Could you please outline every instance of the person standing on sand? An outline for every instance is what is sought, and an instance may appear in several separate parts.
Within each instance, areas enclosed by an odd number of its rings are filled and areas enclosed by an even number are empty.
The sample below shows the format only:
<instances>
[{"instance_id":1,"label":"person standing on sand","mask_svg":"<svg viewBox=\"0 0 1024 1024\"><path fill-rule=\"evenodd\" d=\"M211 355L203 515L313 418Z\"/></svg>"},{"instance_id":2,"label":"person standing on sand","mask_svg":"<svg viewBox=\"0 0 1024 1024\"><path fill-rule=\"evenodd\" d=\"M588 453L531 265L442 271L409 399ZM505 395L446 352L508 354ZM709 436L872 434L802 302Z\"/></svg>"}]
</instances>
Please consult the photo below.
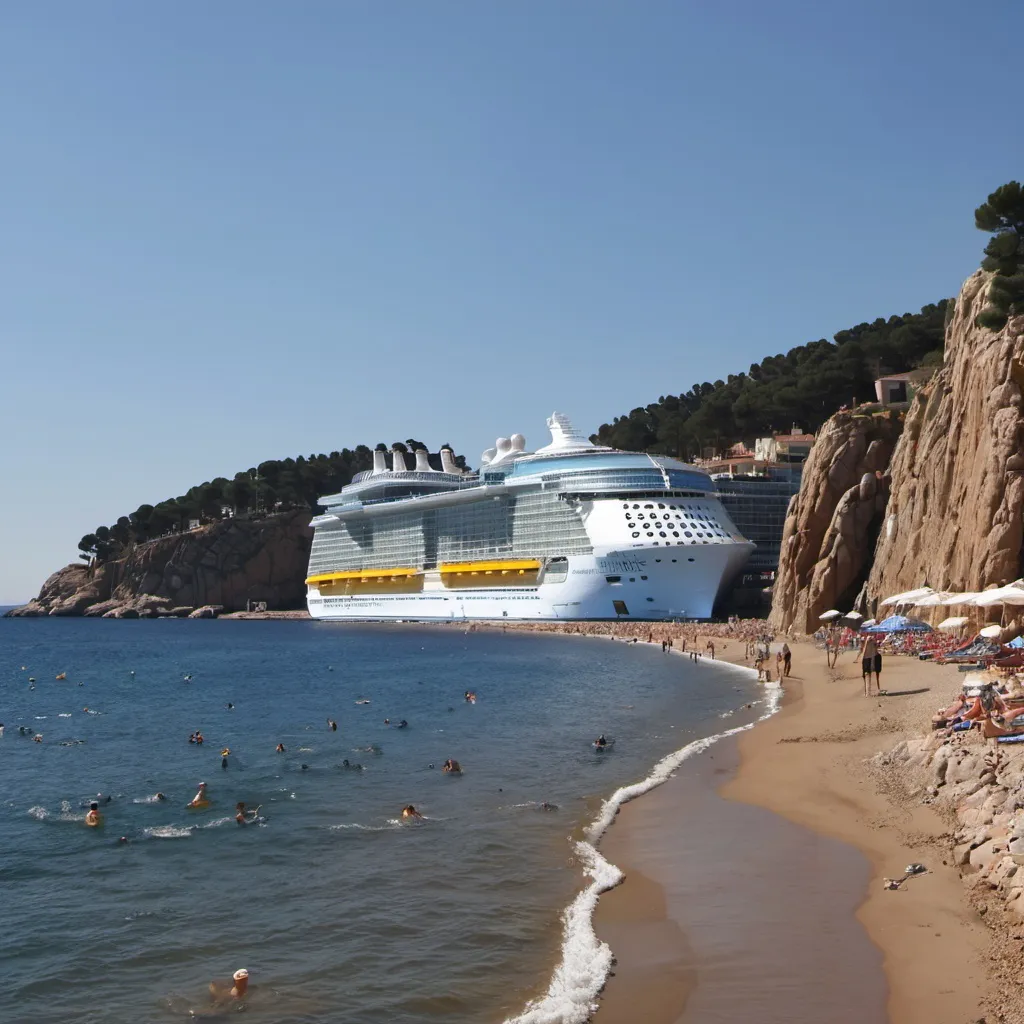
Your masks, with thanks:
<instances>
[{"instance_id":1,"label":"person standing on sand","mask_svg":"<svg viewBox=\"0 0 1024 1024\"><path fill-rule=\"evenodd\" d=\"M871 695L870 677L873 671L875 672L877 689L881 663L881 657L878 651L877 642L874 636L870 634L865 637L861 649L862 676L865 697Z\"/></svg>"},{"instance_id":2,"label":"person standing on sand","mask_svg":"<svg viewBox=\"0 0 1024 1024\"><path fill-rule=\"evenodd\" d=\"M785 677L789 677L791 673L791 665L792 655L787 643L784 642L781 650L783 661L783 673Z\"/></svg>"}]
</instances>

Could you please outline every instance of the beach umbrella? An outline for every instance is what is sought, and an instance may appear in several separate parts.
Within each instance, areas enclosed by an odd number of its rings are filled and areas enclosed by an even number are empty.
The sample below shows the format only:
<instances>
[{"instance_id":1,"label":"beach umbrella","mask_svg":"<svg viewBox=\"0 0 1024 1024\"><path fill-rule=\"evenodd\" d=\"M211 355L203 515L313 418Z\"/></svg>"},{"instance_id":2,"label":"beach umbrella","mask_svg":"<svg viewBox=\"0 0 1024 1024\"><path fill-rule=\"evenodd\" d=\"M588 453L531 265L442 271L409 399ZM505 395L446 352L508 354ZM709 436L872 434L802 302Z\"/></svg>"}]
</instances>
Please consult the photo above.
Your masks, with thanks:
<instances>
[{"instance_id":1,"label":"beach umbrella","mask_svg":"<svg viewBox=\"0 0 1024 1024\"><path fill-rule=\"evenodd\" d=\"M957 593L949 594L942 602L943 606L966 605L973 605L978 597L981 596L979 592L967 592L963 593Z\"/></svg>"},{"instance_id":2,"label":"beach umbrella","mask_svg":"<svg viewBox=\"0 0 1024 1024\"><path fill-rule=\"evenodd\" d=\"M832 609L822 613L819 617L819 621L830 621L836 618L842 617L842 613L838 610Z\"/></svg>"},{"instance_id":3,"label":"beach umbrella","mask_svg":"<svg viewBox=\"0 0 1024 1024\"><path fill-rule=\"evenodd\" d=\"M933 589L929 587L923 587L892 596L880 602L881 606L889 606L906 604L910 604L933 593Z\"/></svg>"},{"instance_id":4,"label":"beach umbrella","mask_svg":"<svg viewBox=\"0 0 1024 1024\"><path fill-rule=\"evenodd\" d=\"M979 636L988 639L993 639L999 636L1002 631L1002 627L996 623L985 627L979 631Z\"/></svg>"},{"instance_id":5,"label":"beach umbrella","mask_svg":"<svg viewBox=\"0 0 1024 1024\"><path fill-rule=\"evenodd\" d=\"M842 616L846 619L855 620L859 620L863 618L862 614L855 611L851 611Z\"/></svg>"},{"instance_id":6,"label":"beach umbrella","mask_svg":"<svg viewBox=\"0 0 1024 1024\"><path fill-rule=\"evenodd\" d=\"M948 597L951 596L948 592L935 592L909 603L918 608L935 607L943 605Z\"/></svg>"},{"instance_id":7,"label":"beach umbrella","mask_svg":"<svg viewBox=\"0 0 1024 1024\"><path fill-rule=\"evenodd\" d=\"M999 604L1006 605L1024 605L1024 588L1013 583L993 590L984 592L978 596L974 603L979 607L987 607Z\"/></svg>"},{"instance_id":8,"label":"beach umbrella","mask_svg":"<svg viewBox=\"0 0 1024 1024\"><path fill-rule=\"evenodd\" d=\"M919 620L900 615L893 615L875 625L862 627L862 631L873 633L904 632L922 632L931 631L932 627Z\"/></svg>"},{"instance_id":9,"label":"beach umbrella","mask_svg":"<svg viewBox=\"0 0 1024 1024\"><path fill-rule=\"evenodd\" d=\"M968 623L969 619L964 616L948 617L938 624L938 628L944 630L961 628Z\"/></svg>"},{"instance_id":10,"label":"beach umbrella","mask_svg":"<svg viewBox=\"0 0 1024 1024\"><path fill-rule=\"evenodd\" d=\"M860 625L862 630L874 625L875 625L877 620L872 618L865 621Z\"/></svg>"}]
</instances>

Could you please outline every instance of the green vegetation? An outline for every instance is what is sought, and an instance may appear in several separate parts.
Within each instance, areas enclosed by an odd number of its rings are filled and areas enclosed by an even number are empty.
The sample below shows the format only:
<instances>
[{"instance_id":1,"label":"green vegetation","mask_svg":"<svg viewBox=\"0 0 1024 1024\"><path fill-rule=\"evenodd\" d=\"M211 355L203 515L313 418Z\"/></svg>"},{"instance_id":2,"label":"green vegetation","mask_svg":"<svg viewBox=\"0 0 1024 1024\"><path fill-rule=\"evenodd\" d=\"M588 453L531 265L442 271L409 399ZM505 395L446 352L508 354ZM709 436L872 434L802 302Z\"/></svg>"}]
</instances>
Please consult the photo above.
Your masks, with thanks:
<instances>
[{"instance_id":1,"label":"green vegetation","mask_svg":"<svg viewBox=\"0 0 1024 1024\"><path fill-rule=\"evenodd\" d=\"M113 526L101 526L81 539L78 545L83 559L103 561L121 556L137 543L174 533L185 532L195 523L204 524L236 516L254 517L295 509L316 510L319 496L337 492L359 472L372 468L372 450L362 444L352 450L263 462L257 467L238 473L230 480L220 477L190 489L185 495L163 501L156 505L144 504L128 516L121 516ZM427 447L421 442L411 439L404 443L396 442L394 447L407 452ZM439 456L431 455L431 466L440 470ZM458 456L455 463L465 466L464 457ZM378 444L377 450L388 450L384 444Z\"/></svg>"},{"instance_id":2,"label":"green vegetation","mask_svg":"<svg viewBox=\"0 0 1024 1024\"><path fill-rule=\"evenodd\" d=\"M750 366L749 371L710 383L696 384L684 394L664 397L600 427L592 440L623 449L676 455L689 460L711 447L719 451L737 442L789 430L794 423L812 433L840 407L875 400L874 381L879 375L941 364L947 311L954 303L948 299L924 307L920 313L880 319L839 332L831 342L824 339L800 346Z\"/></svg>"},{"instance_id":3,"label":"green vegetation","mask_svg":"<svg viewBox=\"0 0 1024 1024\"><path fill-rule=\"evenodd\" d=\"M1015 180L995 190L975 212L975 225L979 230L994 232L984 250L986 256L981 265L982 269L995 273L989 288L988 305L976 316L975 323L981 327L999 330L1005 325L1009 316L1024 313L1024 188Z\"/></svg>"}]
</instances>

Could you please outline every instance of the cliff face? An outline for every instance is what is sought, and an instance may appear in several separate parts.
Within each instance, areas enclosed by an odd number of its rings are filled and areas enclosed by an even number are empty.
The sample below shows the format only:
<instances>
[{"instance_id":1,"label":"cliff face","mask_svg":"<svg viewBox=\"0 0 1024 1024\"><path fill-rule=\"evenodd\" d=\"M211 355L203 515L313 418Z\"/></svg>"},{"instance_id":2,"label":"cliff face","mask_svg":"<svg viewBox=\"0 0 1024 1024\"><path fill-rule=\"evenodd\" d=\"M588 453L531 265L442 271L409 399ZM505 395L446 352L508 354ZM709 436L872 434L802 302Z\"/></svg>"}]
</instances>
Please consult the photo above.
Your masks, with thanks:
<instances>
[{"instance_id":1,"label":"cliff face","mask_svg":"<svg viewBox=\"0 0 1024 1024\"><path fill-rule=\"evenodd\" d=\"M833 607L849 606L866 577L874 544L888 498L889 478L886 472L902 425L888 416L861 416L841 411L822 426L803 471L800 491L791 501L784 526L778 574L774 587L770 623L776 628L811 632L820 625L818 615Z\"/></svg>"},{"instance_id":2,"label":"cliff face","mask_svg":"<svg viewBox=\"0 0 1024 1024\"><path fill-rule=\"evenodd\" d=\"M74 563L53 574L44 584L38 597L12 615L107 615L114 617L173 613L185 614L203 606L218 606L226 611L244 610L248 601L265 601L270 609L301 607L305 596L305 576L312 535L309 512L296 511L255 520L231 519L193 531L144 543L123 559L111 561L92 569Z\"/></svg>"},{"instance_id":3,"label":"cliff face","mask_svg":"<svg viewBox=\"0 0 1024 1024\"><path fill-rule=\"evenodd\" d=\"M927 584L937 589L977 591L990 584L1010 582L1021 575L1024 503L1024 317L1015 317L998 333L974 326L974 318L984 304L990 276L979 270L966 281L957 300L955 315L947 331L944 365L913 405L891 464L892 492L868 584L868 599L878 599Z\"/></svg>"}]
</instances>

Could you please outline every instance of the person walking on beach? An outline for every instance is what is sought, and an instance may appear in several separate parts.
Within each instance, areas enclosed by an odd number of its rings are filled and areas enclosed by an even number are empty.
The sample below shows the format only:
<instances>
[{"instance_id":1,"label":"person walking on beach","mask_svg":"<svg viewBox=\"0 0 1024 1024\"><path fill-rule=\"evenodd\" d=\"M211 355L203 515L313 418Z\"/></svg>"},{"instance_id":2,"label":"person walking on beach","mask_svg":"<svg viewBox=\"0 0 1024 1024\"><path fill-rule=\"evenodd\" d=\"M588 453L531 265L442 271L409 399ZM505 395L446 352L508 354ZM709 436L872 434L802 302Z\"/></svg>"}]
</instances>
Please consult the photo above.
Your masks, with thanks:
<instances>
[{"instance_id":1,"label":"person walking on beach","mask_svg":"<svg viewBox=\"0 0 1024 1024\"><path fill-rule=\"evenodd\" d=\"M784 642L781 650L783 662L783 673L785 677L789 677L791 673L791 666L792 654L788 644Z\"/></svg>"},{"instance_id":2,"label":"person walking on beach","mask_svg":"<svg viewBox=\"0 0 1024 1024\"><path fill-rule=\"evenodd\" d=\"M865 637L861 649L862 677L865 696L871 696L871 674L875 671L876 679L876 688L881 666L881 658L877 648L877 642L874 636L869 634Z\"/></svg>"}]
</instances>

